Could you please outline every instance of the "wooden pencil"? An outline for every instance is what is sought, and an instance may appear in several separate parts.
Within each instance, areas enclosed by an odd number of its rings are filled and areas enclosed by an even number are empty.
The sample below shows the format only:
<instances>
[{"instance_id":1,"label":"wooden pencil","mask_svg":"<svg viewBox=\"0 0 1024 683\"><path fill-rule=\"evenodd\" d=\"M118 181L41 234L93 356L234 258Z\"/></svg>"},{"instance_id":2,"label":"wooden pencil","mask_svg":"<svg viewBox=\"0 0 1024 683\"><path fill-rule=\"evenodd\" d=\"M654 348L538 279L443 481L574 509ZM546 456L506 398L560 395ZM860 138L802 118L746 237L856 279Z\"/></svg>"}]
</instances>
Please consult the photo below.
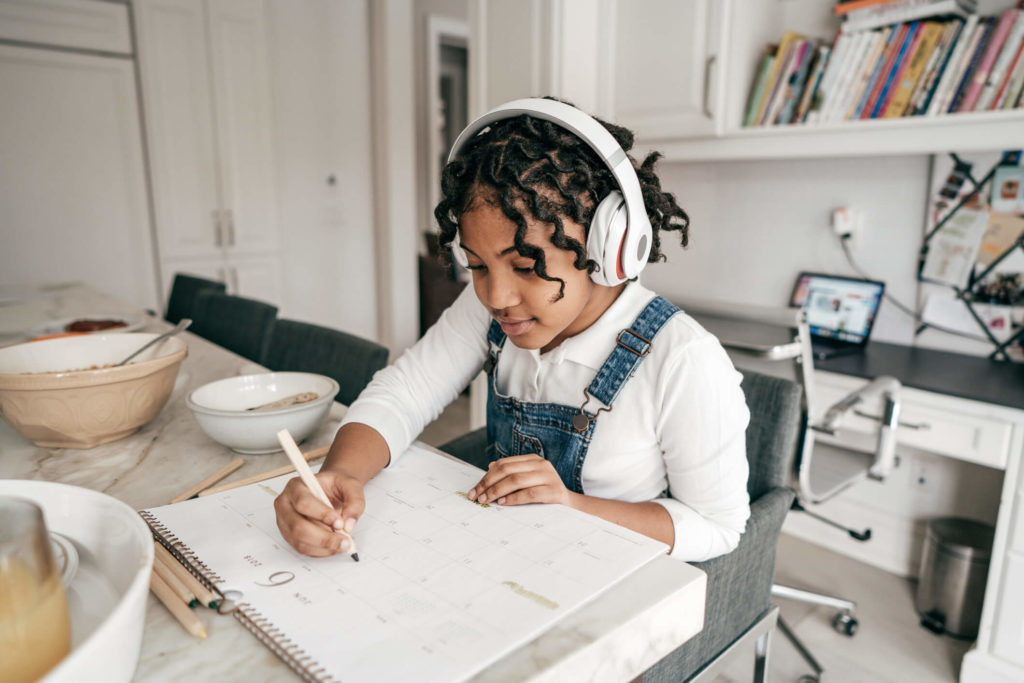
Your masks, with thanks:
<instances>
[{"instance_id":1,"label":"wooden pencil","mask_svg":"<svg viewBox=\"0 0 1024 683\"><path fill-rule=\"evenodd\" d=\"M245 461L241 458L236 458L225 466L219 469L202 480L171 499L170 503L174 504L197 496L200 491L210 487L236 470L243 466Z\"/></svg>"},{"instance_id":2,"label":"wooden pencil","mask_svg":"<svg viewBox=\"0 0 1024 683\"><path fill-rule=\"evenodd\" d=\"M333 505L312 472L287 429L283 429L277 433L277 437L287 455L303 482L314 496L329 508L333 510ZM342 529L334 529L335 533L340 533L348 539L350 546L348 551L354 561L359 562L355 539L349 533Z\"/></svg>"},{"instance_id":3,"label":"wooden pencil","mask_svg":"<svg viewBox=\"0 0 1024 683\"><path fill-rule=\"evenodd\" d=\"M211 608L216 608L218 603L218 597L204 585L185 567L159 542L154 542L155 557L160 559L183 584L195 594L198 599L199 603Z\"/></svg>"},{"instance_id":4,"label":"wooden pencil","mask_svg":"<svg viewBox=\"0 0 1024 683\"><path fill-rule=\"evenodd\" d=\"M294 471L295 471L294 465L288 465L260 474L254 475L244 479L228 483L201 491L198 495L202 497L220 492L263 481ZM330 447L325 447L316 449L302 455L307 462L327 455Z\"/></svg>"},{"instance_id":5,"label":"wooden pencil","mask_svg":"<svg viewBox=\"0 0 1024 683\"><path fill-rule=\"evenodd\" d=\"M200 604L194 593L178 578L173 573L170 566L159 556L154 556L153 570L168 586L174 593L190 607L194 607Z\"/></svg>"},{"instance_id":6,"label":"wooden pencil","mask_svg":"<svg viewBox=\"0 0 1024 683\"><path fill-rule=\"evenodd\" d=\"M151 590L170 612L189 633L200 638L207 638L207 633L205 626L195 613L183 602L177 596L168 585L156 572L151 574L150 583Z\"/></svg>"}]
</instances>

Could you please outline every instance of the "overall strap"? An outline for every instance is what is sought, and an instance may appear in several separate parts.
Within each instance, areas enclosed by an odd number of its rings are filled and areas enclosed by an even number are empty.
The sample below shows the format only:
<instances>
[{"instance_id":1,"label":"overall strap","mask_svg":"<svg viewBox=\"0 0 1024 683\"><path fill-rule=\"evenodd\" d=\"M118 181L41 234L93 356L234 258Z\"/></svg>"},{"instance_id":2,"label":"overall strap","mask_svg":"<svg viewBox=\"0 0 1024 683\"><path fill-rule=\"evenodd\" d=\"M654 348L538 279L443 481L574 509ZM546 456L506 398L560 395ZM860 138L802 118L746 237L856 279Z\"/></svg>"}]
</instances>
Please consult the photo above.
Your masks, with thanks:
<instances>
[{"instance_id":1,"label":"overall strap","mask_svg":"<svg viewBox=\"0 0 1024 683\"><path fill-rule=\"evenodd\" d=\"M659 296L651 300L629 328L621 331L618 335L614 349L599 370L588 388L589 395L610 407L626 382L650 351L652 345L652 341L667 321L681 309Z\"/></svg>"},{"instance_id":2,"label":"overall strap","mask_svg":"<svg viewBox=\"0 0 1024 683\"><path fill-rule=\"evenodd\" d=\"M496 346L501 347L506 337L506 335L497 321L492 319L488 331L487 338L490 343Z\"/></svg>"}]
</instances>

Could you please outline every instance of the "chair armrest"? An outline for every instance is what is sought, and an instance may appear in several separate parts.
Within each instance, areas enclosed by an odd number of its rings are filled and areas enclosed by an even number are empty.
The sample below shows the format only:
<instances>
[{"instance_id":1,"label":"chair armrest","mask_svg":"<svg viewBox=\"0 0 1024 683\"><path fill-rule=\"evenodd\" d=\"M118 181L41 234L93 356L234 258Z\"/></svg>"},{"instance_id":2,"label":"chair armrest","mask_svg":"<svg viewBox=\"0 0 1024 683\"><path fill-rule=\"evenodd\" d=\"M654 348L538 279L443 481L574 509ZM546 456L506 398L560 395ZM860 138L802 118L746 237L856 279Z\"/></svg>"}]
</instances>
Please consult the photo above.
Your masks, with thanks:
<instances>
[{"instance_id":1,"label":"chair armrest","mask_svg":"<svg viewBox=\"0 0 1024 683\"><path fill-rule=\"evenodd\" d=\"M439 449L457 458L484 470L488 469L489 461L487 450L486 428L480 428L462 435L440 446Z\"/></svg>"},{"instance_id":2,"label":"chair armrest","mask_svg":"<svg viewBox=\"0 0 1024 683\"><path fill-rule=\"evenodd\" d=\"M884 405L882 415L876 419L880 422L874 461L869 470L868 476L879 481L884 480L895 463L896 430L899 422L901 384L895 377L884 375L876 378L829 407L820 423L810 426L816 431L833 434L841 419L853 408L868 399L880 394L884 397Z\"/></svg>"}]
</instances>

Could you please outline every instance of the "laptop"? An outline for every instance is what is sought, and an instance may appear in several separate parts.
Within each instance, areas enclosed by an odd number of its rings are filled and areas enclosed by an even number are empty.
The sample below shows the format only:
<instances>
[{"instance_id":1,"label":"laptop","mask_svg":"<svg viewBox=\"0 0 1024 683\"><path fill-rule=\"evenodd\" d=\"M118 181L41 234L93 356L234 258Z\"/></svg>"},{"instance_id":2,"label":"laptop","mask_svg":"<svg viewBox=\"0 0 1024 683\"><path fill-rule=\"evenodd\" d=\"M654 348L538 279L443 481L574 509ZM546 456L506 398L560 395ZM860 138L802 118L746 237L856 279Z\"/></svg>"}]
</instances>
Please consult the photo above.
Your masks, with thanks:
<instances>
[{"instance_id":1,"label":"laptop","mask_svg":"<svg viewBox=\"0 0 1024 683\"><path fill-rule=\"evenodd\" d=\"M807 316L814 357L821 359L861 352L867 344L886 286L883 282L808 272L802 272L797 277L790 300L790 307L805 308Z\"/></svg>"}]
</instances>

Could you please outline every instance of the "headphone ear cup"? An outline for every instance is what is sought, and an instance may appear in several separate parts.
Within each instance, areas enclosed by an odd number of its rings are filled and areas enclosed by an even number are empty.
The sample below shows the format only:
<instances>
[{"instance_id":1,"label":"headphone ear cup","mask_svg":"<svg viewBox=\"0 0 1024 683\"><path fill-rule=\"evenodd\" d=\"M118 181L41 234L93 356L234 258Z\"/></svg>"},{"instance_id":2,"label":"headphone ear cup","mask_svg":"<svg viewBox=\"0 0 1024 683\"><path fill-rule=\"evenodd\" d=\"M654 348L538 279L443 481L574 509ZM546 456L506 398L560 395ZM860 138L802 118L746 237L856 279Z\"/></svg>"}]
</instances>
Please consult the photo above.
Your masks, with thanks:
<instances>
[{"instance_id":1,"label":"headphone ear cup","mask_svg":"<svg viewBox=\"0 0 1024 683\"><path fill-rule=\"evenodd\" d=\"M619 191L613 191L599 203L595 210L588 233L587 246L588 257L598 264L598 269L591 273L591 278L595 283L606 286L616 286L627 279L622 267L622 250L627 228L627 213L624 199Z\"/></svg>"},{"instance_id":2,"label":"headphone ear cup","mask_svg":"<svg viewBox=\"0 0 1024 683\"><path fill-rule=\"evenodd\" d=\"M458 229L450 245L453 259L460 267L468 268L468 258L465 252L461 246L461 244Z\"/></svg>"}]
</instances>

